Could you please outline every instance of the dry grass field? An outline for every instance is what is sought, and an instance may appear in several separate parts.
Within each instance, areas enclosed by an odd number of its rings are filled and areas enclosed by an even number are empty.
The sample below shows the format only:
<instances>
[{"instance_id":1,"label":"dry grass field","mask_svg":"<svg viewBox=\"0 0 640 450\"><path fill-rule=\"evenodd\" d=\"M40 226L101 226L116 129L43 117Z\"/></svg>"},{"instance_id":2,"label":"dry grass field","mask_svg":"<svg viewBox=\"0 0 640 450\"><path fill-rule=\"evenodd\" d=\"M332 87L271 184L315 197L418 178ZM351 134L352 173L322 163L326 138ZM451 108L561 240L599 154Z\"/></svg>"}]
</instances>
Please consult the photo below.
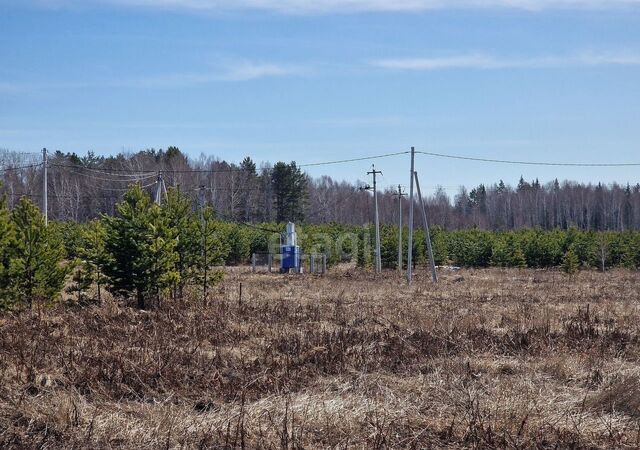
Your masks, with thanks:
<instances>
[{"instance_id":1,"label":"dry grass field","mask_svg":"<svg viewBox=\"0 0 640 450\"><path fill-rule=\"evenodd\" d=\"M359 271L337 271L324 277L251 274L243 270L231 271L208 306L194 301L144 312L107 302L102 307L66 308L0 317L0 448L614 448L640 448L640 274L634 271L582 272L571 279L558 272L490 269L443 273L440 285L434 287L422 271L410 289L395 272L378 277Z\"/></svg>"}]
</instances>

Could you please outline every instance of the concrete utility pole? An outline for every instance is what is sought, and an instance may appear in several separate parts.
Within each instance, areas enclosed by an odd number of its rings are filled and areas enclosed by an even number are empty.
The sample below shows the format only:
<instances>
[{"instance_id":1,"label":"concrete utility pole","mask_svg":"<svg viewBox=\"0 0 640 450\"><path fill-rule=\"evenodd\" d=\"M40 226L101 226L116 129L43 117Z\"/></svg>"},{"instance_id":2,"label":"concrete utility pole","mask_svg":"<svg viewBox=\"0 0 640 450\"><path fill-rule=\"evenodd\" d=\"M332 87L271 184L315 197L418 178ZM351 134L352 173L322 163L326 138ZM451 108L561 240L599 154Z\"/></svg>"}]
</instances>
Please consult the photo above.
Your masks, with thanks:
<instances>
[{"instance_id":1,"label":"concrete utility pole","mask_svg":"<svg viewBox=\"0 0 640 450\"><path fill-rule=\"evenodd\" d=\"M207 243L206 241L208 224L205 219L205 186L200 184L199 193L199 208L201 231L201 254L204 263L203 296L204 303L206 303L208 299L208 272L207 268L208 260ZM255 273L256 260L255 262L256 255L252 254L252 268Z\"/></svg>"},{"instance_id":2,"label":"concrete utility pole","mask_svg":"<svg viewBox=\"0 0 640 450\"><path fill-rule=\"evenodd\" d=\"M379 215L377 195L377 188L376 175L381 174L382 176L382 171L375 171L375 165L372 165L372 170L366 174L373 176L373 186L375 209L375 216L376 238L376 242L375 269L376 273L381 273L381 253L379 219Z\"/></svg>"},{"instance_id":3,"label":"concrete utility pole","mask_svg":"<svg viewBox=\"0 0 640 450\"><path fill-rule=\"evenodd\" d=\"M162 192L163 182L162 172L158 172L156 187L155 202L157 205L161 205Z\"/></svg>"},{"instance_id":4,"label":"concrete utility pole","mask_svg":"<svg viewBox=\"0 0 640 450\"><path fill-rule=\"evenodd\" d=\"M409 285L412 283L412 270L413 248L413 238L414 216L414 192L415 152L415 148L412 146L411 151L410 185L409 204L410 209L409 214L409 225L408 248L407 280Z\"/></svg>"},{"instance_id":5,"label":"concrete utility pole","mask_svg":"<svg viewBox=\"0 0 640 450\"><path fill-rule=\"evenodd\" d=\"M204 185L200 185L199 192L199 209L201 222L204 222L204 217L205 197L205 187Z\"/></svg>"},{"instance_id":6,"label":"concrete utility pole","mask_svg":"<svg viewBox=\"0 0 640 450\"><path fill-rule=\"evenodd\" d=\"M399 212L398 235L398 271L401 273L403 269L403 254L402 243L403 245L402 238L402 197L408 195L402 192L402 188L401 185L398 185L398 190L397 194L399 202Z\"/></svg>"},{"instance_id":7,"label":"concrete utility pole","mask_svg":"<svg viewBox=\"0 0 640 450\"><path fill-rule=\"evenodd\" d=\"M46 227L48 224L48 164L47 149L43 148L42 152L43 156L43 200L42 205L44 217L45 225Z\"/></svg>"},{"instance_id":8,"label":"concrete utility pole","mask_svg":"<svg viewBox=\"0 0 640 450\"><path fill-rule=\"evenodd\" d=\"M424 225L425 229L426 241L428 252L429 259L432 272L432 278L434 283L438 283L438 278L434 258L430 233L425 203L424 204L424 199L421 193L417 172L414 172L415 179L418 196L421 204L422 213Z\"/></svg>"}]
</instances>

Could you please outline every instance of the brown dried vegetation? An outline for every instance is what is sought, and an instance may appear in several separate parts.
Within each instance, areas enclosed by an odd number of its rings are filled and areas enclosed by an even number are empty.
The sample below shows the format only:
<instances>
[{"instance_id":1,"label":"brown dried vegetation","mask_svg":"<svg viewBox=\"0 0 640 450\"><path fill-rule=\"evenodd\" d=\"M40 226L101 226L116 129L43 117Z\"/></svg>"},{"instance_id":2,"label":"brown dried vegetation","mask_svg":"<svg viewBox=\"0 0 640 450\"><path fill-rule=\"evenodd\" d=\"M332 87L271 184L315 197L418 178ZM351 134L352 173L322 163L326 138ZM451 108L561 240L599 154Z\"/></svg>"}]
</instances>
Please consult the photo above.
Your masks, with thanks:
<instances>
[{"instance_id":1,"label":"brown dried vegetation","mask_svg":"<svg viewBox=\"0 0 640 450\"><path fill-rule=\"evenodd\" d=\"M0 448L482 448L637 448L640 444L640 324L638 272L621 271L605 273L583 272L570 280L558 272L491 269L443 275L439 286L431 285L425 272L410 289L398 275L389 273L377 278L368 273L338 271L325 277L266 275L231 271L210 304L166 302L161 309L144 313L106 301L102 307L68 308L0 317ZM238 295L241 281L243 298Z\"/></svg>"}]
</instances>

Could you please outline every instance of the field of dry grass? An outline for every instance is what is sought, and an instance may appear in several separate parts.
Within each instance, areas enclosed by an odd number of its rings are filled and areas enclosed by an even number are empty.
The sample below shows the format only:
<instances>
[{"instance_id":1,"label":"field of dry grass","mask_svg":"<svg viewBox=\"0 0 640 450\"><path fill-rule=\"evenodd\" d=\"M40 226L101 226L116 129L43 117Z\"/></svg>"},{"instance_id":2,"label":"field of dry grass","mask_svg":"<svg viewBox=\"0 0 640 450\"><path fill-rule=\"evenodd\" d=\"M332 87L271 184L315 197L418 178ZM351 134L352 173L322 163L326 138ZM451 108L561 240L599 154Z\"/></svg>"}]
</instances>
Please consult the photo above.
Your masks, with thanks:
<instances>
[{"instance_id":1,"label":"field of dry grass","mask_svg":"<svg viewBox=\"0 0 640 450\"><path fill-rule=\"evenodd\" d=\"M44 312L0 317L0 448L579 448L636 448L640 446L640 275L635 272L583 272L570 279L558 272L494 269L443 273L441 283L434 287L423 272L410 289L394 272L376 278L369 273L340 271L322 277L249 274L243 270L230 272L208 306L195 301L144 313L106 301L102 307L60 308Z\"/></svg>"}]
</instances>

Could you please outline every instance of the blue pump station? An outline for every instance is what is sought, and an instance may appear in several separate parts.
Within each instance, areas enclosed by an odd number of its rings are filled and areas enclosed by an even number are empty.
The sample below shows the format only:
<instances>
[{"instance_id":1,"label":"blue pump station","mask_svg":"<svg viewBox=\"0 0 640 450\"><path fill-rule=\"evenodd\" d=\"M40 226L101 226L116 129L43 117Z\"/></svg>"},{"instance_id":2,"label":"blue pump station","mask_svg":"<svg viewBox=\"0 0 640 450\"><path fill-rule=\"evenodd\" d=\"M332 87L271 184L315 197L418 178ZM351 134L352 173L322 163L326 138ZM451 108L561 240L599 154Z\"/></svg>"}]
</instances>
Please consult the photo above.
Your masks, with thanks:
<instances>
[{"instance_id":1,"label":"blue pump station","mask_svg":"<svg viewBox=\"0 0 640 450\"><path fill-rule=\"evenodd\" d=\"M287 224L286 231L286 242L281 247L282 259L281 272L285 273L291 270L298 272L300 271L300 248L297 244L297 235L295 229L295 224L291 222Z\"/></svg>"}]
</instances>

